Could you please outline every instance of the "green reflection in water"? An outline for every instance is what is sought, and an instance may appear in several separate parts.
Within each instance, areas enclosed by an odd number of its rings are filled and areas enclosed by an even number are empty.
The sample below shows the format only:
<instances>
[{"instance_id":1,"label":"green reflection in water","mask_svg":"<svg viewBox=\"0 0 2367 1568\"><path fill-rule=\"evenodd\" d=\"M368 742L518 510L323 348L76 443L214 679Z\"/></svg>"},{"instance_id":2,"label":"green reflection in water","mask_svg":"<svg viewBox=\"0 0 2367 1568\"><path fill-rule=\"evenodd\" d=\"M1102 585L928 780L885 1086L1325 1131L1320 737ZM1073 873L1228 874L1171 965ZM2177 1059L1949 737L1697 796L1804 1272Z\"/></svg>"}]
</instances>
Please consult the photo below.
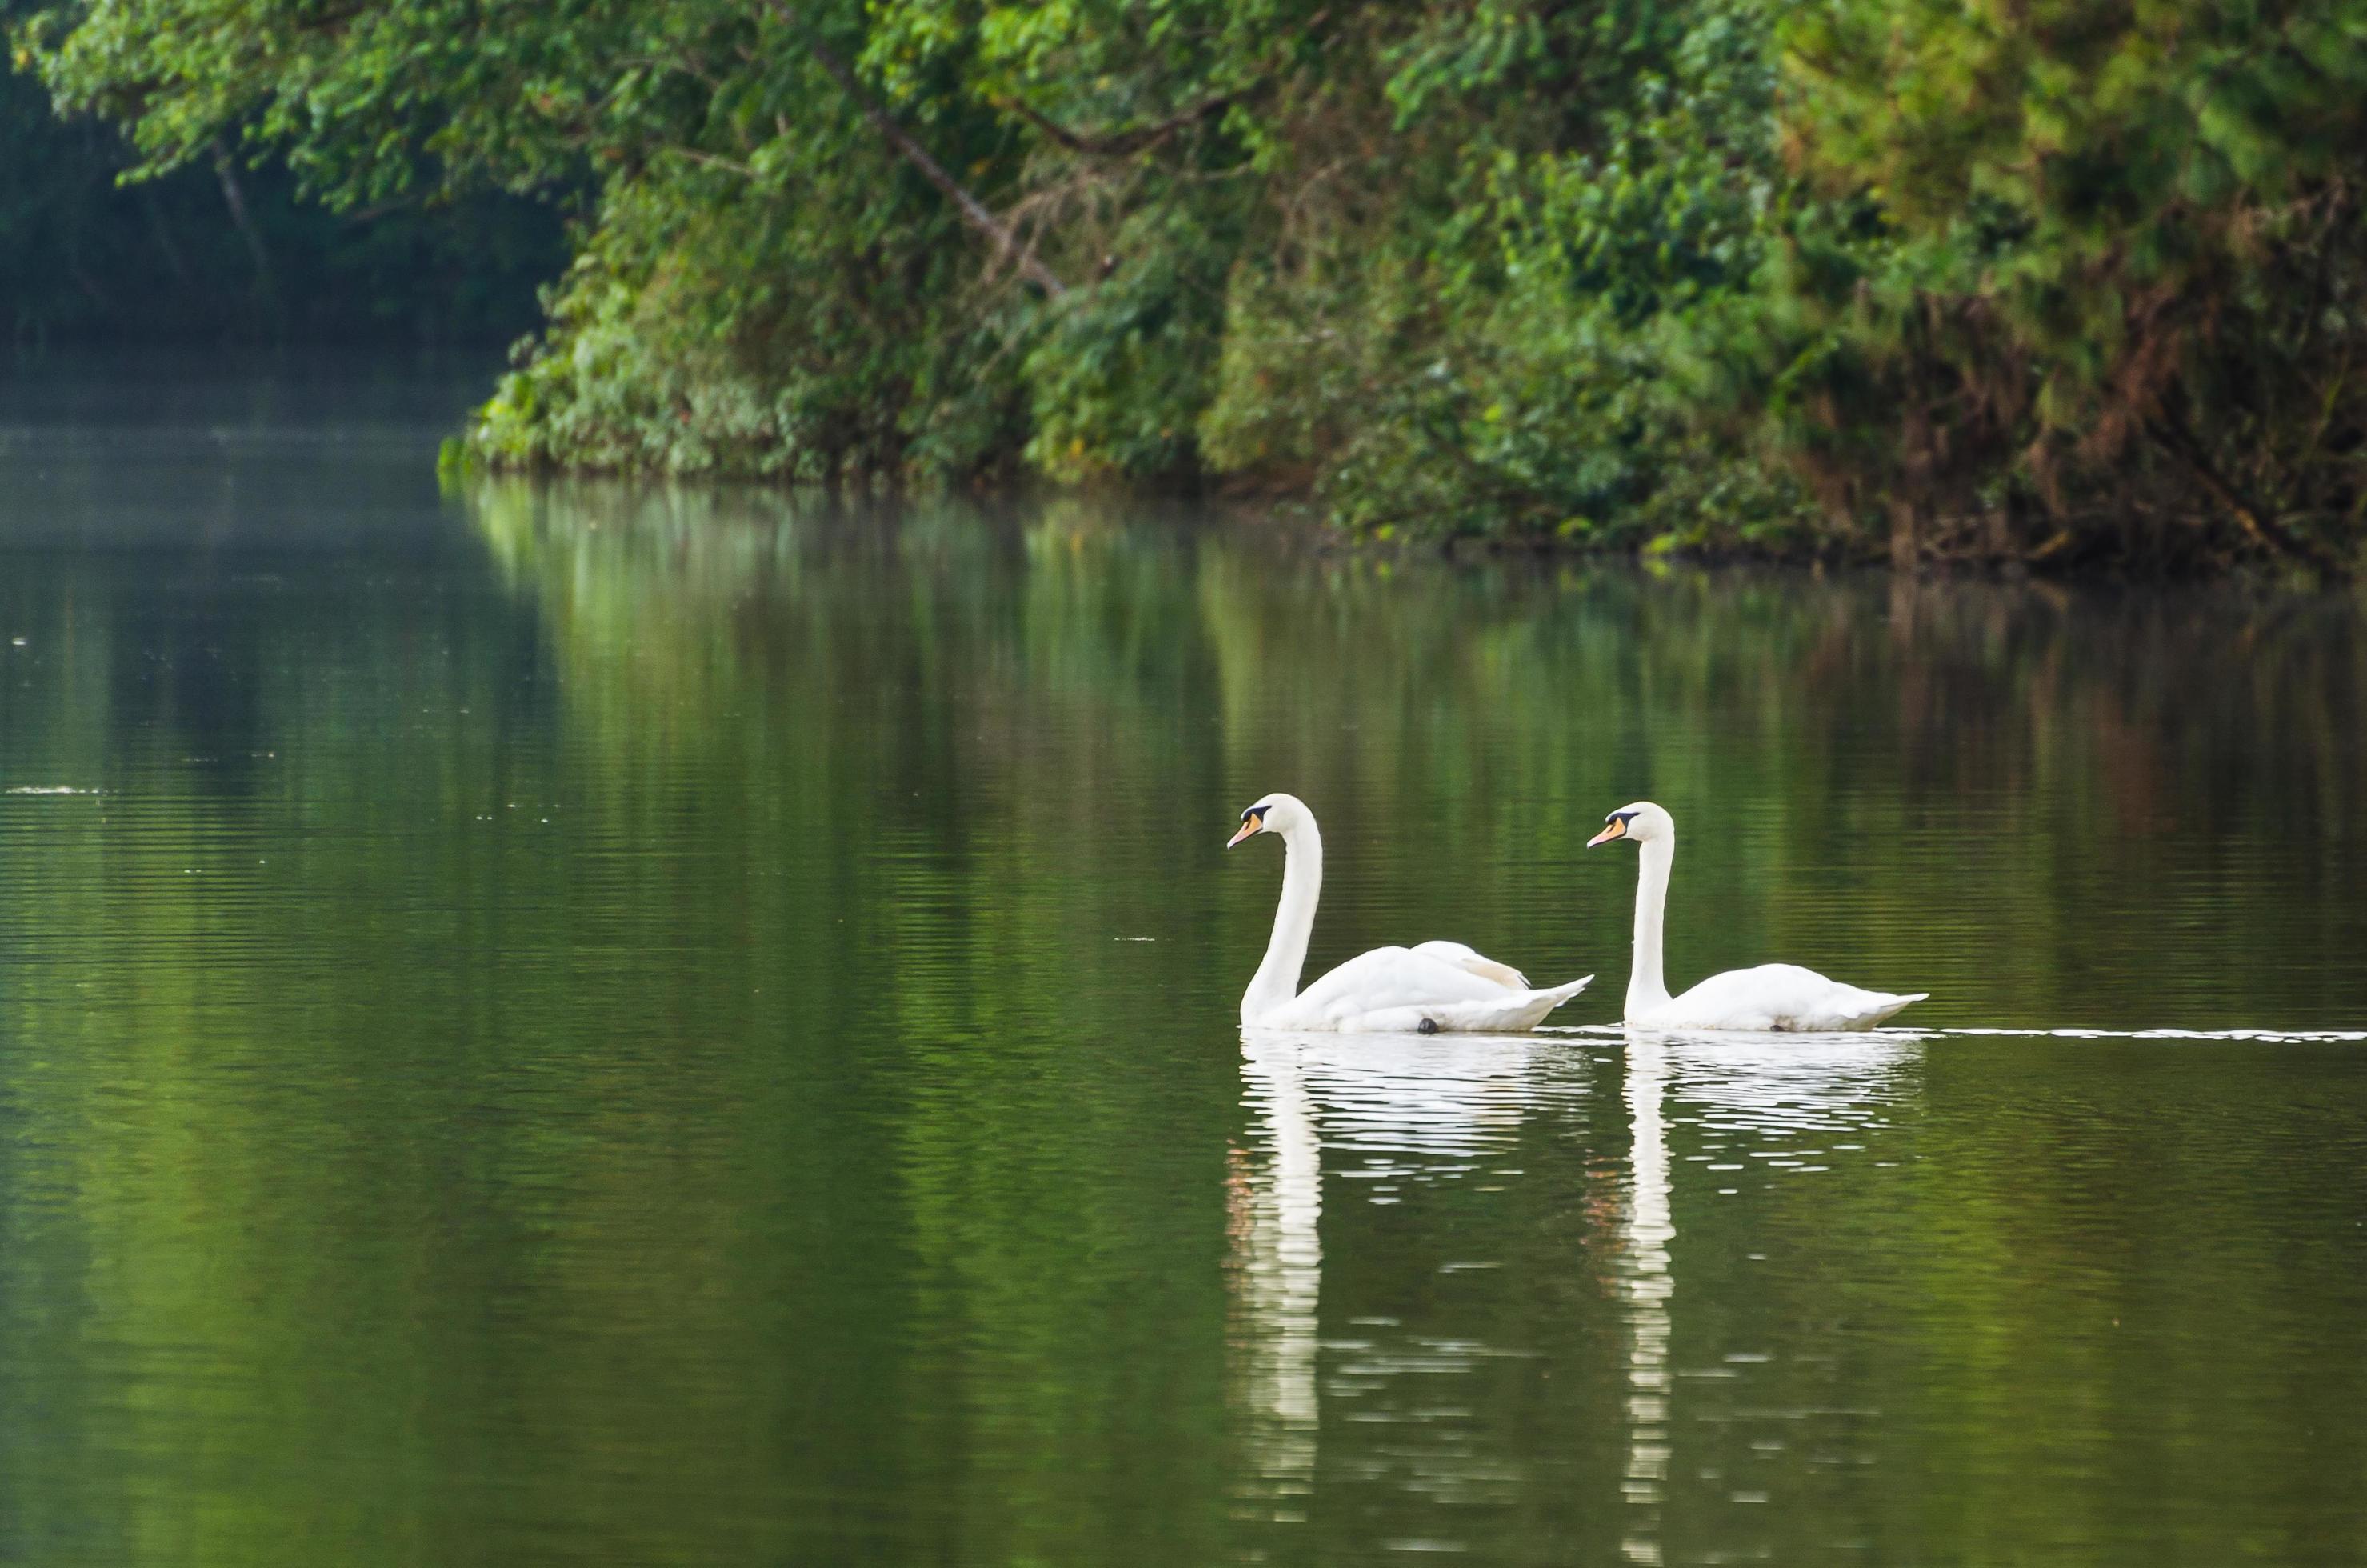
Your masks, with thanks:
<instances>
[{"instance_id":1,"label":"green reflection in water","mask_svg":"<svg viewBox=\"0 0 2367 1568\"><path fill-rule=\"evenodd\" d=\"M1776 957L1933 996L1920 1026L2334 1028L2362 1025L2362 630L2355 603L1501 565L1451 572L1310 557L1249 532L1085 505L824 511L766 496L489 483L441 510L370 453L266 461L198 542L161 529L205 456L55 494L80 531L0 546L2 787L0 824L0 1557L36 1562L1367 1562L1387 1548L1463 1548L1479 1561L2349 1562L2364 1549L2367 1120L2360 1045L1905 1035L1840 1044L1250 1041L1230 1025L1279 890L1271 846L1219 850L1240 804L1287 787L1321 812L1333 858L1312 965L1385 941L1453 936L1541 973L1601 972L1564 1020L1609 1020L1623 989L1633 858L1580 849L1606 809L1648 794L1685 824L1670 913L1671 981Z\"/></svg>"}]
</instances>

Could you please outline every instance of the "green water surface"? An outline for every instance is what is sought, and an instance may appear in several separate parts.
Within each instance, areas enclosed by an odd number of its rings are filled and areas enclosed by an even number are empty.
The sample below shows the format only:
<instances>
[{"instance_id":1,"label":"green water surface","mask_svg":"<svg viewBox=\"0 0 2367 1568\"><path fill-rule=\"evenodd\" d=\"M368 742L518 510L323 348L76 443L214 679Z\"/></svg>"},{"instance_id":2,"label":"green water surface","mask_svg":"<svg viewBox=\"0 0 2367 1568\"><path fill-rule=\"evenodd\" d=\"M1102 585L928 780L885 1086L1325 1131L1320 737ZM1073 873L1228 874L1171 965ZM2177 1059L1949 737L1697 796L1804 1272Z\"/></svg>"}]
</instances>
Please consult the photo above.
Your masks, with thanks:
<instances>
[{"instance_id":1,"label":"green water surface","mask_svg":"<svg viewBox=\"0 0 2367 1568\"><path fill-rule=\"evenodd\" d=\"M1328 556L1215 516L1104 502L821 504L613 483L436 483L432 450L476 381L180 367L167 374L13 372L0 401L0 1556L30 1564L1353 1564L1451 1554L1471 1563L2282 1564L2367 1562L2367 620L2357 598L1506 562L1459 569ZM1249 1038L1234 1021L1280 888L1276 845L1221 848L1241 806L1282 788L1315 807L1330 850L1311 972L1377 943L1455 937L1548 979L1602 977L1533 1040ZM1607 810L1643 796L1683 825L1670 913L1670 983L1778 958L1931 999L1877 1036L1764 1040L1621 1035L1634 852L1581 848Z\"/></svg>"}]
</instances>

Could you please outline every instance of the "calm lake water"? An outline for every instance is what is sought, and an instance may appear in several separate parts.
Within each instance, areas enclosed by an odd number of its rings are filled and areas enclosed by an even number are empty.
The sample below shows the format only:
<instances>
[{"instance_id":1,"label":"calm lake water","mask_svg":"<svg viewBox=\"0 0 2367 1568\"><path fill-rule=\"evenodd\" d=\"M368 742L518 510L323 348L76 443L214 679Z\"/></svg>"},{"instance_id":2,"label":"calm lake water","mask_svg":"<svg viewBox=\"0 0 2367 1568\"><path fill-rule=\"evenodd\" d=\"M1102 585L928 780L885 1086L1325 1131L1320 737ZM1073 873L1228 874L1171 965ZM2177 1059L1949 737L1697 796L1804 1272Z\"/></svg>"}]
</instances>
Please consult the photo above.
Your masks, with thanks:
<instances>
[{"instance_id":1,"label":"calm lake water","mask_svg":"<svg viewBox=\"0 0 2367 1568\"><path fill-rule=\"evenodd\" d=\"M1460 570L1321 557L1236 527L1096 501L828 510L766 494L436 479L432 452L481 379L179 369L0 374L0 1558L28 1563L1361 1563L1449 1553L1478 1563L2354 1564L2367 1557L2367 620L2359 599L1513 564ZM1546 978L1601 977L1531 1040L1243 1039L1234 1018L1280 889L1276 846L1220 849L1241 806L1285 788L1322 815L1331 863L1309 972L1380 942L1455 937ZM1626 1040L1617 1030L1636 856L1580 847L1609 809L1648 795L1683 824L1670 914L1670 981L1774 958L1931 997L1873 1037Z\"/></svg>"}]
</instances>

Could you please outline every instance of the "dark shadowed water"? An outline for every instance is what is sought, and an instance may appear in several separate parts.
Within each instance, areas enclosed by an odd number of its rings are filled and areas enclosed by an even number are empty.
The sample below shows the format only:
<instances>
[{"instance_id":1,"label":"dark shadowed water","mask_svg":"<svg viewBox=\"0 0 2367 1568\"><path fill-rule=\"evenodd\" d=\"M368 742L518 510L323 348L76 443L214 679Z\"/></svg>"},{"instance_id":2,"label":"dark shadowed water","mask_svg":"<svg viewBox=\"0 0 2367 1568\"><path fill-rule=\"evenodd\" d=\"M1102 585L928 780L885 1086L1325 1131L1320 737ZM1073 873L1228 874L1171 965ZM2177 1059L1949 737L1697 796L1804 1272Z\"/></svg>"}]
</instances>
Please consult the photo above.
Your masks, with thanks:
<instances>
[{"instance_id":1,"label":"dark shadowed water","mask_svg":"<svg viewBox=\"0 0 2367 1568\"><path fill-rule=\"evenodd\" d=\"M1094 501L826 510L771 495L472 481L439 493L432 457L478 373L382 380L179 369L0 379L0 1560L35 1564L1361 1563L1444 1553L1482 1563L2352 1564L2367 1550L2367 625L2360 599L1512 564L1457 570L1319 557L1239 528ZM1532 1040L1251 1039L1234 1022L1280 887L1275 845L1219 850L1241 806L1285 788L1315 806L1331 849L1314 966L1386 941L1458 937L1546 978L1602 977ZM1775 958L1932 997L1874 1037L1626 1040L1617 1030L1636 857L1580 847L1608 809L1647 795L1684 824L1670 907L1670 981Z\"/></svg>"}]
</instances>

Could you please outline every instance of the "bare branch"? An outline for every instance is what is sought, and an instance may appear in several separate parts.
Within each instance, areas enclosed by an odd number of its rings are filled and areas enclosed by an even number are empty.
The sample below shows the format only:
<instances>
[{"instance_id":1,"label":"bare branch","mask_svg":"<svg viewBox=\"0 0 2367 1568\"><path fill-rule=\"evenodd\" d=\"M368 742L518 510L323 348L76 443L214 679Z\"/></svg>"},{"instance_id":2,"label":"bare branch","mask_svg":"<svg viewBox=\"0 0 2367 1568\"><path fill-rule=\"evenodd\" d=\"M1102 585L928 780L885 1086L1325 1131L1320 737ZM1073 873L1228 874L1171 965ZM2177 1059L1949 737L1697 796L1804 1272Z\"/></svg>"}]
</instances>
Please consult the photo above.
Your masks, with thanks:
<instances>
[{"instance_id":1,"label":"bare branch","mask_svg":"<svg viewBox=\"0 0 2367 1568\"><path fill-rule=\"evenodd\" d=\"M748 163L679 144L666 143L654 148L657 153L677 156L697 165L720 169L752 180L755 176L755 169Z\"/></svg>"},{"instance_id":2,"label":"bare branch","mask_svg":"<svg viewBox=\"0 0 2367 1568\"><path fill-rule=\"evenodd\" d=\"M995 107L1022 117L1056 142L1072 151L1093 155L1118 156L1147 149L1184 128L1218 114L1259 90L1257 85L1220 94L1153 124L1100 135L1070 131L1021 100L994 100Z\"/></svg>"},{"instance_id":3,"label":"bare branch","mask_svg":"<svg viewBox=\"0 0 2367 1568\"><path fill-rule=\"evenodd\" d=\"M2277 553L2305 562L2332 582L2348 582L2353 574L2349 562L2316 541L2291 531L2275 517L2248 502L2216 471L2186 425L2172 414L2148 420L2146 428L2157 443L2182 464L2207 493L2232 516L2248 536Z\"/></svg>"},{"instance_id":4,"label":"bare branch","mask_svg":"<svg viewBox=\"0 0 2367 1568\"><path fill-rule=\"evenodd\" d=\"M998 259L1014 259L1022 273L1052 298L1067 294L1067 287L982 202L954 179L936 160L898 124L861 84L847 62L802 24L796 8L781 0L766 0L767 7L786 28L801 35L810 52L857 107L867 121L926 179L953 203L963 219L994 243Z\"/></svg>"},{"instance_id":5,"label":"bare branch","mask_svg":"<svg viewBox=\"0 0 2367 1568\"><path fill-rule=\"evenodd\" d=\"M276 278L269 253L252 218L233 161L228 150L218 138L211 144L212 163L226 207L236 230L248 249L255 272L257 295L276 307L277 291Z\"/></svg>"}]
</instances>

